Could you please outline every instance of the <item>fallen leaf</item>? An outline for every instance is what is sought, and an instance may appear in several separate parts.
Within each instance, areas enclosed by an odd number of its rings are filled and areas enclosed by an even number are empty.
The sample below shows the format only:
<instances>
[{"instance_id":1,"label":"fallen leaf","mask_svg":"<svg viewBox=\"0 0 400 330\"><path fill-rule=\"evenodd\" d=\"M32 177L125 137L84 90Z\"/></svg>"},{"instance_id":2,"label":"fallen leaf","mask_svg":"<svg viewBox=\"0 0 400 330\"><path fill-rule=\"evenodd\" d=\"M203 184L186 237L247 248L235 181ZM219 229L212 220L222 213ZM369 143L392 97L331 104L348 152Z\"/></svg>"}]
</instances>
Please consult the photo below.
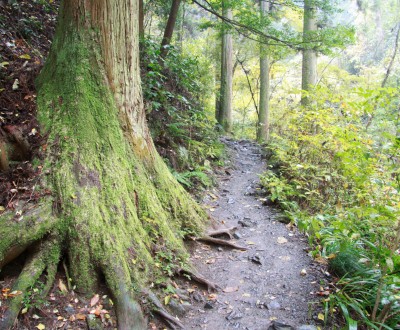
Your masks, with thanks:
<instances>
[{"instance_id":1,"label":"fallen leaf","mask_svg":"<svg viewBox=\"0 0 400 330\"><path fill-rule=\"evenodd\" d=\"M96 294L91 298L90 305L92 307L98 303L100 298L98 294Z\"/></svg>"},{"instance_id":2,"label":"fallen leaf","mask_svg":"<svg viewBox=\"0 0 400 330\"><path fill-rule=\"evenodd\" d=\"M207 264L211 264L215 263L215 258L211 258L213 259L208 259L204 262Z\"/></svg>"},{"instance_id":3,"label":"fallen leaf","mask_svg":"<svg viewBox=\"0 0 400 330\"><path fill-rule=\"evenodd\" d=\"M5 208L4 206L0 206L0 212L2 212L6 209Z\"/></svg>"},{"instance_id":4,"label":"fallen leaf","mask_svg":"<svg viewBox=\"0 0 400 330\"><path fill-rule=\"evenodd\" d=\"M223 288L223 292L228 293L230 293L235 292L239 290L239 287L237 286L235 287L226 287L224 290Z\"/></svg>"},{"instance_id":5,"label":"fallen leaf","mask_svg":"<svg viewBox=\"0 0 400 330\"><path fill-rule=\"evenodd\" d=\"M80 314L76 314L76 319L81 320L85 320L86 319L86 315L82 314L78 313Z\"/></svg>"},{"instance_id":6,"label":"fallen leaf","mask_svg":"<svg viewBox=\"0 0 400 330\"><path fill-rule=\"evenodd\" d=\"M306 269L302 269L300 272L300 275L304 276L307 275L307 270Z\"/></svg>"},{"instance_id":7,"label":"fallen leaf","mask_svg":"<svg viewBox=\"0 0 400 330\"><path fill-rule=\"evenodd\" d=\"M168 305L171 299L171 297L172 296L168 295L164 298L164 304L167 305Z\"/></svg>"},{"instance_id":8,"label":"fallen leaf","mask_svg":"<svg viewBox=\"0 0 400 330\"><path fill-rule=\"evenodd\" d=\"M68 292L66 285L63 283L62 279L59 279L59 281L58 286L61 292L66 293Z\"/></svg>"},{"instance_id":9,"label":"fallen leaf","mask_svg":"<svg viewBox=\"0 0 400 330\"><path fill-rule=\"evenodd\" d=\"M247 293L243 293L242 296L245 297L251 297L251 294Z\"/></svg>"},{"instance_id":10,"label":"fallen leaf","mask_svg":"<svg viewBox=\"0 0 400 330\"><path fill-rule=\"evenodd\" d=\"M318 263L325 265L329 264L328 263L328 261L324 258L320 256L318 257L317 257L313 260L316 261Z\"/></svg>"},{"instance_id":11,"label":"fallen leaf","mask_svg":"<svg viewBox=\"0 0 400 330\"><path fill-rule=\"evenodd\" d=\"M286 238L282 237L278 237L277 242L280 244L284 244L288 242L288 240Z\"/></svg>"},{"instance_id":12,"label":"fallen leaf","mask_svg":"<svg viewBox=\"0 0 400 330\"><path fill-rule=\"evenodd\" d=\"M192 293L196 291L195 290L190 288L188 288L187 291L188 293Z\"/></svg>"},{"instance_id":13,"label":"fallen leaf","mask_svg":"<svg viewBox=\"0 0 400 330\"><path fill-rule=\"evenodd\" d=\"M13 91L14 90L17 90L19 87L19 80L17 79L16 78L12 86Z\"/></svg>"},{"instance_id":14,"label":"fallen leaf","mask_svg":"<svg viewBox=\"0 0 400 330\"><path fill-rule=\"evenodd\" d=\"M31 59L31 56L28 54L22 54L24 55L20 55L19 58L23 59L27 59L27 60Z\"/></svg>"},{"instance_id":15,"label":"fallen leaf","mask_svg":"<svg viewBox=\"0 0 400 330\"><path fill-rule=\"evenodd\" d=\"M41 324L39 324L35 327L38 328L40 330L44 330L45 329L45 325L44 325L40 323Z\"/></svg>"},{"instance_id":16,"label":"fallen leaf","mask_svg":"<svg viewBox=\"0 0 400 330\"><path fill-rule=\"evenodd\" d=\"M35 319L40 319L40 318L37 314L33 314L32 318Z\"/></svg>"},{"instance_id":17,"label":"fallen leaf","mask_svg":"<svg viewBox=\"0 0 400 330\"><path fill-rule=\"evenodd\" d=\"M255 243L251 241L247 241L246 244L249 245L255 245Z\"/></svg>"},{"instance_id":18,"label":"fallen leaf","mask_svg":"<svg viewBox=\"0 0 400 330\"><path fill-rule=\"evenodd\" d=\"M321 313L318 314L318 319L322 321L326 320L325 319L324 315Z\"/></svg>"},{"instance_id":19,"label":"fallen leaf","mask_svg":"<svg viewBox=\"0 0 400 330\"><path fill-rule=\"evenodd\" d=\"M21 311L21 314L23 314L27 313L28 309L26 306L25 309L24 307Z\"/></svg>"}]
</instances>

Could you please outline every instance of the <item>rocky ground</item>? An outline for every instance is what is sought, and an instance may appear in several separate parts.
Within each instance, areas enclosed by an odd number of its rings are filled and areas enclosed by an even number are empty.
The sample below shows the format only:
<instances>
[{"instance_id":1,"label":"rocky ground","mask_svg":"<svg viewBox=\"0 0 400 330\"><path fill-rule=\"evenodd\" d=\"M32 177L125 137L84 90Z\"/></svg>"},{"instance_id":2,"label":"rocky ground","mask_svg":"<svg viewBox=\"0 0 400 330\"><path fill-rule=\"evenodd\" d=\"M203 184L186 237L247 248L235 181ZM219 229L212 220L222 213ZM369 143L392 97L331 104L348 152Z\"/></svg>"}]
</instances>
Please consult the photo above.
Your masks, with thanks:
<instances>
[{"instance_id":1,"label":"rocky ground","mask_svg":"<svg viewBox=\"0 0 400 330\"><path fill-rule=\"evenodd\" d=\"M233 232L233 242L248 249L243 251L227 247L207 245L197 241L193 246L191 258L199 273L221 287L215 292L208 292L189 282L185 284L191 298L185 309L176 305L173 309L179 315L186 329L245 329L249 330L270 329L332 329L323 325L320 300L320 296L324 289L321 285L329 275L321 265L314 263L307 253L307 238L296 230L292 225L283 223L285 219L275 207L267 206L268 202L258 184L258 175L266 169L259 146L249 141L234 141L227 139L226 143L232 156L232 165L220 178L219 188L214 192L208 194L204 202L215 222L210 230L237 227Z\"/></svg>"}]
</instances>

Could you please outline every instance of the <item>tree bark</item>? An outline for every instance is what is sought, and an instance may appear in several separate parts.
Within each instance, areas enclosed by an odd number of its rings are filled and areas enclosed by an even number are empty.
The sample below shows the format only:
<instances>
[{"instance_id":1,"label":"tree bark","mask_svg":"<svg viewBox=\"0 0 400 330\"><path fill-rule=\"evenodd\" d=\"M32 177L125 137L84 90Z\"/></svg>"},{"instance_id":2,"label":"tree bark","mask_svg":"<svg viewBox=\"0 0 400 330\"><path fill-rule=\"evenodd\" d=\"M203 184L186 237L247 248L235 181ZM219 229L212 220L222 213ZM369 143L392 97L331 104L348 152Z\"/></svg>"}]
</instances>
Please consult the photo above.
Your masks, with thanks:
<instances>
[{"instance_id":1,"label":"tree bark","mask_svg":"<svg viewBox=\"0 0 400 330\"><path fill-rule=\"evenodd\" d=\"M305 44L306 49L303 49L302 74L302 89L305 93L303 91L301 102L303 106L309 104L309 98L307 95L315 85L317 81L317 55L315 51L310 48L310 44L312 33L317 30L316 9L316 5L314 0L304 0L304 11L303 34L303 41Z\"/></svg>"},{"instance_id":2,"label":"tree bark","mask_svg":"<svg viewBox=\"0 0 400 330\"><path fill-rule=\"evenodd\" d=\"M217 112L218 116L217 120L223 128L225 132L232 132L232 87L233 75L232 44L232 36L226 24L223 28L222 38L221 61L221 81L219 103L219 111ZM222 15L228 19L232 19L232 10L229 8L227 0L222 2L223 10Z\"/></svg>"},{"instance_id":3,"label":"tree bark","mask_svg":"<svg viewBox=\"0 0 400 330\"><path fill-rule=\"evenodd\" d=\"M169 51L168 46L169 46L171 42L174 29L178 14L181 1L182 0L173 0L171 8L166 27L165 26L164 34L161 45L161 58L165 58L167 55Z\"/></svg>"},{"instance_id":4,"label":"tree bark","mask_svg":"<svg viewBox=\"0 0 400 330\"><path fill-rule=\"evenodd\" d=\"M186 254L182 238L186 233L201 232L207 216L175 180L155 150L146 121L142 98L139 65L139 0L100 1L64 0L61 5L57 28L50 53L38 80L38 119L41 125L41 134L48 136L46 154L40 188L52 190L53 195L46 205L52 205L51 220L35 219L26 215L32 204L21 211L23 216L16 224L13 214L0 217L0 258L4 265L22 253L32 253L26 245L41 241L40 247L51 238L50 250L32 256L32 265L38 265L39 259L52 264L57 263L60 253L53 253L53 247L63 246L62 253L68 257L70 274L78 292L88 294L95 293L100 281L103 277L115 301L119 329L146 329L146 324L132 288L148 286L150 279L159 276L162 268L155 267L157 250L172 254L178 266L185 258ZM10 228L19 227L18 236L26 238L26 244L17 246L16 235L10 235ZM43 253L50 253L51 258L40 258ZM38 273L49 266L40 264ZM34 227L34 235L29 234Z\"/></svg>"},{"instance_id":5,"label":"tree bark","mask_svg":"<svg viewBox=\"0 0 400 330\"><path fill-rule=\"evenodd\" d=\"M144 31L144 5L143 0L139 0L139 36L142 40L143 39L145 34Z\"/></svg>"},{"instance_id":6,"label":"tree bark","mask_svg":"<svg viewBox=\"0 0 400 330\"><path fill-rule=\"evenodd\" d=\"M270 88L269 65L269 60L267 54L266 55L267 48L264 44L260 44L260 94L258 115L257 134L257 141L261 143L263 142L267 142L269 137L269 102ZM264 18L267 13L267 7L268 5L265 0L260 0L260 16Z\"/></svg>"}]
</instances>

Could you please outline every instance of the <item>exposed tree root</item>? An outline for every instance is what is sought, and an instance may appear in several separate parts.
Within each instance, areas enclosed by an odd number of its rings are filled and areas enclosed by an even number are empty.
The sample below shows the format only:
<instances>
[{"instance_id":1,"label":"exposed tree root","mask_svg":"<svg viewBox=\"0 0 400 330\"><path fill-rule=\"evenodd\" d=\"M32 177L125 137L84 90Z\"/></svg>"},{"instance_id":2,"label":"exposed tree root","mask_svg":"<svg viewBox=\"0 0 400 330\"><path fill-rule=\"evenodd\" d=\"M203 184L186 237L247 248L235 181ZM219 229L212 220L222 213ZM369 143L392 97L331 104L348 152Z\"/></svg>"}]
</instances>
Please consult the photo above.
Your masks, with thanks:
<instances>
[{"instance_id":1,"label":"exposed tree root","mask_svg":"<svg viewBox=\"0 0 400 330\"><path fill-rule=\"evenodd\" d=\"M206 278L199 274L192 271L190 271L186 269L179 269L175 271L176 274L180 276L190 276L190 279L196 282L206 286L208 291L217 291L220 287L216 284L206 279Z\"/></svg>"},{"instance_id":2,"label":"exposed tree root","mask_svg":"<svg viewBox=\"0 0 400 330\"><path fill-rule=\"evenodd\" d=\"M0 330L7 330L12 327L19 313L24 296L29 288L33 286L47 268L48 279L43 293L45 296L53 283L56 267L52 266L57 264L60 254L60 245L58 240L56 237L52 237L41 244L36 245L33 253L27 260L21 273L13 287L13 291L20 291L23 293L11 298L7 302L7 309L2 318L0 324Z\"/></svg>"},{"instance_id":3,"label":"exposed tree root","mask_svg":"<svg viewBox=\"0 0 400 330\"><path fill-rule=\"evenodd\" d=\"M238 228L235 226L228 228L223 228L212 231L207 233L207 236L214 237L214 236L218 236L227 235L231 239L233 238L232 233Z\"/></svg>"},{"instance_id":4,"label":"exposed tree root","mask_svg":"<svg viewBox=\"0 0 400 330\"><path fill-rule=\"evenodd\" d=\"M52 205L47 201L46 203L38 206L30 210L26 213L22 213L18 215L11 213L2 215L0 219L0 268L7 264L17 257L26 250L26 248L43 238L54 227L56 220L52 215Z\"/></svg>"},{"instance_id":5,"label":"exposed tree root","mask_svg":"<svg viewBox=\"0 0 400 330\"><path fill-rule=\"evenodd\" d=\"M244 251L248 249L247 248L225 240L221 239L214 238L209 236L203 236L201 237L196 238L193 240L201 241L206 243L210 243L212 244L225 246Z\"/></svg>"},{"instance_id":6,"label":"exposed tree root","mask_svg":"<svg viewBox=\"0 0 400 330\"><path fill-rule=\"evenodd\" d=\"M155 294L148 290L144 290L143 292L147 299L149 301L153 304L153 308L152 311L160 316L167 324L171 329L184 329L183 325L178 319L174 317L164 308L162 304L156 296Z\"/></svg>"}]
</instances>

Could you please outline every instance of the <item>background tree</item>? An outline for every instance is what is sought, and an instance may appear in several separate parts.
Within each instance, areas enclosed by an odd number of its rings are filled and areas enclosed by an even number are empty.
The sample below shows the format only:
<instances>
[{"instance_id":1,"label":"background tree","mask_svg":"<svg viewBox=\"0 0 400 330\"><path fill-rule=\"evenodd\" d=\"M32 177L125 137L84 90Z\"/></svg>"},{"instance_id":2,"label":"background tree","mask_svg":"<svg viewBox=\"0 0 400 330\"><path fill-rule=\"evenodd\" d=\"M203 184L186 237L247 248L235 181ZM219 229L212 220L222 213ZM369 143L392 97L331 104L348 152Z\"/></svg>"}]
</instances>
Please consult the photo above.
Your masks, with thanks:
<instances>
[{"instance_id":1,"label":"background tree","mask_svg":"<svg viewBox=\"0 0 400 330\"><path fill-rule=\"evenodd\" d=\"M172 2L171 9L169 14L168 19L164 32L163 38L161 44L161 57L164 58L168 53L169 46L171 42L178 14L181 1L182 0L173 0Z\"/></svg>"},{"instance_id":2,"label":"background tree","mask_svg":"<svg viewBox=\"0 0 400 330\"><path fill-rule=\"evenodd\" d=\"M52 192L52 198L45 198L32 210L28 204L21 211L24 219L15 223L13 213L1 216L0 268L25 251L28 255L27 261L15 285L15 290L25 291L45 272L47 276L47 291L52 285L60 256L66 253L71 277L79 292L93 294L103 276L116 304L119 329L145 329L144 320L132 288L143 288L154 271L154 259L159 251L171 251L178 265L186 252L181 239L187 233L199 230L205 218L204 213L175 180L155 150L145 119L139 71L139 31L138 20L139 4L138 0L103 1L66 0L61 5L58 27L48 59L39 79L38 114L43 134L48 134L46 159L40 189L47 189ZM12 324L19 311L22 295L10 300L10 306L0 328L5 329Z\"/></svg>"},{"instance_id":3,"label":"background tree","mask_svg":"<svg viewBox=\"0 0 400 330\"><path fill-rule=\"evenodd\" d=\"M257 142L265 142L268 140L269 130L269 96L270 92L269 65L269 60L267 54L267 47L261 43L260 46L260 88L259 107L258 112L257 135ZM267 9L268 3L264 0L260 0L260 13L261 19L265 18L267 13Z\"/></svg>"},{"instance_id":4,"label":"background tree","mask_svg":"<svg viewBox=\"0 0 400 330\"><path fill-rule=\"evenodd\" d=\"M313 48L314 46L312 43L315 31L317 30L316 4L314 0L304 0L303 35L303 39L305 47L303 50L302 73L302 90L308 93L311 89L316 84L317 80L317 56L316 52ZM301 104L306 105L308 101L307 95L303 95L304 93L302 95Z\"/></svg>"},{"instance_id":5,"label":"background tree","mask_svg":"<svg viewBox=\"0 0 400 330\"><path fill-rule=\"evenodd\" d=\"M232 104L233 62L232 35L228 26L223 24L222 33L221 60L221 81L220 85L219 102L218 101L219 108L215 110L218 123L222 126L225 132L231 132L232 128ZM230 7L228 0L224 0L222 3L222 15L228 19L232 19L232 10Z\"/></svg>"}]
</instances>

